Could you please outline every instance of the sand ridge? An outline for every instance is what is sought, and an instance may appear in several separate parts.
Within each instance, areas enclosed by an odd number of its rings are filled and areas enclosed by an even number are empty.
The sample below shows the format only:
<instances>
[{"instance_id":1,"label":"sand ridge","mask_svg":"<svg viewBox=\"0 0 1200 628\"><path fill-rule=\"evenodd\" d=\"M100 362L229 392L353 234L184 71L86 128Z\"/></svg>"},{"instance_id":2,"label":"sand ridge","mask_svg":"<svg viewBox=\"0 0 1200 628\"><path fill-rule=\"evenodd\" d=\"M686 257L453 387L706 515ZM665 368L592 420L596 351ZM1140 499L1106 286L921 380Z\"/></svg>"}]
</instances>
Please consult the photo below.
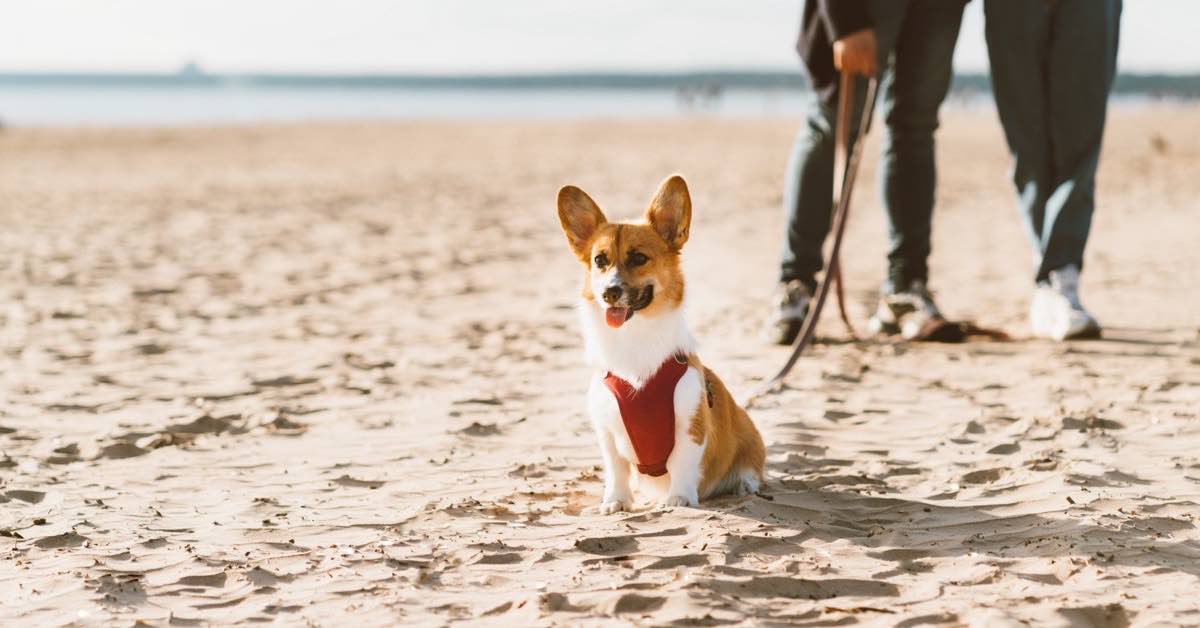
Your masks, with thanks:
<instances>
[{"instance_id":1,"label":"sand ridge","mask_svg":"<svg viewBox=\"0 0 1200 628\"><path fill-rule=\"evenodd\" d=\"M781 228L778 185L795 124L788 121L374 123L162 130L5 130L1 135L0 296L0 623L202 625L268 621L285 624L442 625L460 620L501 625L831 625L1185 625L1200 622L1200 453L1200 338L1195 215L1197 147L1174 139L1200 133L1200 113L1189 107L1113 111L1083 294L1109 332L1107 340L1059 345L1025 339L1029 255L1005 178L1006 154L992 113L951 110L939 138L941 173L932 278L944 310L1013 332L1017 340L949 346L848 341L832 315L785 389L750 410L770 447L764 495L714 500L698 508L599 516L599 455L582 409L587 379L574 312L579 272L554 219L554 192L566 182L584 187L614 218L639 215L658 181L677 170L687 176L697 208L686 259L689 317L703 356L738 395L772 372L786 353L755 340L773 277ZM883 228L870 182L877 138L870 149L845 254L852 315L865 317L882 273Z\"/></svg>"}]
</instances>

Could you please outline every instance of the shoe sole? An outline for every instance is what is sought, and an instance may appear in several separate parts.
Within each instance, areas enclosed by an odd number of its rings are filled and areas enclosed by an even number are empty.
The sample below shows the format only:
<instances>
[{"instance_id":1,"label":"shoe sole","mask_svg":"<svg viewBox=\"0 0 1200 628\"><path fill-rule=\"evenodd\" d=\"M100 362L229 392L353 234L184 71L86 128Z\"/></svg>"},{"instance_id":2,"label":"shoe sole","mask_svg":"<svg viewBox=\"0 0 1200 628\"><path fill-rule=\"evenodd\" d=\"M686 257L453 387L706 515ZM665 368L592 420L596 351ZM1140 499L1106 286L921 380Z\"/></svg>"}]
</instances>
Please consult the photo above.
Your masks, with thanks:
<instances>
[{"instance_id":1,"label":"shoe sole","mask_svg":"<svg viewBox=\"0 0 1200 628\"><path fill-rule=\"evenodd\" d=\"M1093 340L1102 339L1102 330L1098 327L1090 327L1073 334L1071 334L1060 338L1054 335L1040 332L1035 330L1031 336L1036 339L1047 340L1057 342L1062 342L1074 340Z\"/></svg>"},{"instance_id":2,"label":"shoe sole","mask_svg":"<svg viewBox=\"0 0 1200 628\"><path fill-rule=\"evenodd\" d=\"M1102 329L1097 325L1092 325L1077 333L1067 336L1062 340L1087 340L1102 339Z\"/></svg>"}]
</instances>

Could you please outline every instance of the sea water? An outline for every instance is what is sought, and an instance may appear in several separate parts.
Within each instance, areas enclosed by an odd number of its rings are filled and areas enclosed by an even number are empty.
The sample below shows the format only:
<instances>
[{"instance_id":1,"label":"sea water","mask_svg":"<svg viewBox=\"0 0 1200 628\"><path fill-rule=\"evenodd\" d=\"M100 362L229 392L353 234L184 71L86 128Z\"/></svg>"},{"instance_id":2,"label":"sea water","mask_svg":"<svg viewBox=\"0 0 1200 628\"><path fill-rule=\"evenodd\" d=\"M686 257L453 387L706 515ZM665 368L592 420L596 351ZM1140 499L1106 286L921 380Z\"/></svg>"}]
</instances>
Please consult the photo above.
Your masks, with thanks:
<instances>
[{"instance_id":1,"label":"sea water","mask_svg":"<svg viewBox=\"0 0 1200 628\"><path fill-rule=\"evenodd\" d=\"M337 120L540 118L576 119L597 118L662 118L684 116L750 117L801 116L813 103L812 93L800 88L738 88L707 92L691 92L668 88L595 88L361 87L222 85L0 85L0 124L12 127L39 126L121 126L142 125L165 126Z\"/></svg>"}]
</instances>

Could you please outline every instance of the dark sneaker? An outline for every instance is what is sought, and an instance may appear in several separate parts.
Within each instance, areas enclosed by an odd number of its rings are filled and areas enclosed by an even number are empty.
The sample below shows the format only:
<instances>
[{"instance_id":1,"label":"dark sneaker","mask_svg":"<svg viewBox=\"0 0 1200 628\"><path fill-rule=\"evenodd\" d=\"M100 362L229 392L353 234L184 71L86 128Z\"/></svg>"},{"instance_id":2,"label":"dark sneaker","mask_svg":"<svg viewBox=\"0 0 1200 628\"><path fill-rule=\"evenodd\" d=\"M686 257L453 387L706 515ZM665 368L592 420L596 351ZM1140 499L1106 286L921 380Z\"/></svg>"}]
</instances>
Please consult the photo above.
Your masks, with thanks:
<instances>
[{"instance_id":1,"label":"dark sneaker","mask_svg":"<svg viewBox=\"0 0 1200 628\"><path fill-rule=\"evenodd\" d=\"M882 297L875 313L869 320L868 329L872 334L899 335L908 340L915 339L922 335L923 330L928 330L933 324L944 320L924 282L919 279L910 283L906 289L887 291Z\"/></svg>"},{"instance_id":2,"label":"dark sneaker","mask_svg":"<svg viewBox=\"0 0 1200 628\"><path fill-rule=\"evenodd\" d=\"M812 300L812 294L804 283L798 280L793 280L788 282L779 284L774 299L775 304L773 313L764 326L762 334L765 341L780 345L790 345L800 332Z\"/></svg>"}]
</instances>

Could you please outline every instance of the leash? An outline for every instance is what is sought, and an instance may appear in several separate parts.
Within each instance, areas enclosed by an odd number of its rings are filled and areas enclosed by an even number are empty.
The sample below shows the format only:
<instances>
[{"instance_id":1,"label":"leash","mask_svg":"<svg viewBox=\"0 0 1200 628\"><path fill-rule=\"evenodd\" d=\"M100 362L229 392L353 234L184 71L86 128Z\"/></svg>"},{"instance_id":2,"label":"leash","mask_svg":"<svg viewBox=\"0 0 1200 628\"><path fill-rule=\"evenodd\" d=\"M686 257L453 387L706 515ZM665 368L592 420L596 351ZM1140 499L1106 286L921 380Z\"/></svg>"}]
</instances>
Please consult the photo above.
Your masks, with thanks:
<instances>
[{"instance_id":1,"label":"leash","mask_svg":"<svg viewBox=\"0 0 1200 628\"><path fill-rule=\"evenodd\" d=\"M743 400L742 405L748 408L754 400L776 390L814 338L815 330L832 283L836 283L840 317L851 335L857 338L845 309L845 298L840 266L840 252L848 217L851 198L860 160L862 143L869 132L877 88L877 78L869 78L865 103L858 130L854 137L850 138L850 126L854 103L855 77L843 72L840 81L837 118L835 132L834 212L832 229L833 240L826 265L826 270L800 332L793 342L791 354L781 369Z\"/></svg>"}]
</instances>

